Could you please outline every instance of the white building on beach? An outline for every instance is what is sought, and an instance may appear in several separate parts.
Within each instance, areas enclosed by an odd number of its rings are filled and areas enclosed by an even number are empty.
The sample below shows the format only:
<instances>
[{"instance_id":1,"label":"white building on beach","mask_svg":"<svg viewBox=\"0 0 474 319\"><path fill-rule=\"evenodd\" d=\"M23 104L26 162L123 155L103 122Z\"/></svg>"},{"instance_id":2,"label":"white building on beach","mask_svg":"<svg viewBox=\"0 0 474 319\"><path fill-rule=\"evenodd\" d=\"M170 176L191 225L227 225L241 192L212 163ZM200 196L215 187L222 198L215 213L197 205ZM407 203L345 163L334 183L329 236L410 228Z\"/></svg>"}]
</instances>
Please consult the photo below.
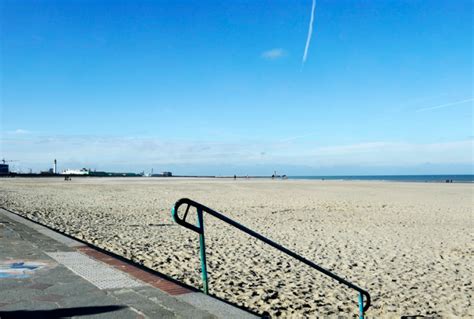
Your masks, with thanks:
<instances>
[{"instance_id":1,"label":"white building on beach","mask_svg":"<svg viewBox=\"0 0 474 319\"><path fill-rule=\"evenodd\" d=\"M63 175L89 175L90 171L88 169L84 168L83 168L79 170L69 169L67 169L62 172Z\"/></svg>"}]
</instances>

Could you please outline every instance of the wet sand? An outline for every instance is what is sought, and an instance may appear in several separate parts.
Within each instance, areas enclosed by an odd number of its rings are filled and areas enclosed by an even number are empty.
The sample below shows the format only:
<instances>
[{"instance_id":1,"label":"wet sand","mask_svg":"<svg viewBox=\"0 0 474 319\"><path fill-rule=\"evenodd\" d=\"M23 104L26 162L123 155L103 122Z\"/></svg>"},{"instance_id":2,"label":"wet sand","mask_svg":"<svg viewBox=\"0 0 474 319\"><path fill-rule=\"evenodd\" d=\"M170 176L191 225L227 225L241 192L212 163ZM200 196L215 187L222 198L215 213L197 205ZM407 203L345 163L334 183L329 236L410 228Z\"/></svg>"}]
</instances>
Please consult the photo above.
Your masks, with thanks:
<instances>
[{"instance_id":1,"label":"wet sand","mask_svg":"<svg viewBox=\"0 0 474 319\"><path fill-rule=\"evenodd\" d=\"M180 197L188 197L217 210L369 291L374 301L367 315L372 318L417 315L449 317L473 317L474 214L474 184L464 184L340 181L266 180L131 178L74 178L70 183L59 178L13 179L2 178L0 182L0 205L62 231L134 260L193 286L201 287L197 234L175 224L170 216L170 208ZM210 216L205 216L210 292L260 312L267 311L274 317L352 316L357 314L357 293L320 274Z\"/></svg>"}]
</instances>

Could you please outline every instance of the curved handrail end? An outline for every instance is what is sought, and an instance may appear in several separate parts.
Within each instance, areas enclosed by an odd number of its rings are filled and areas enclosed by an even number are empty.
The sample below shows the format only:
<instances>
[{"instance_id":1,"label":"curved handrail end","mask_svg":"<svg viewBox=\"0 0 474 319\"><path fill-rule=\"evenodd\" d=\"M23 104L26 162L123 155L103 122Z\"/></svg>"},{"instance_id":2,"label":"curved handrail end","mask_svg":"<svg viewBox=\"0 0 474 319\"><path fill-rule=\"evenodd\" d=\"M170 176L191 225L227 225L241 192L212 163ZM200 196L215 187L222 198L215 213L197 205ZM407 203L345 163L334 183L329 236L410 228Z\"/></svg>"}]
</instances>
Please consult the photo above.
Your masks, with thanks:
<instances>
[{"instance_id":1,"label":"curved handrail end","mask_svg":"<svg viewBox=\"0 0 474 319\"><path fill-rule=\"evenodd\" d=\"M192 205L194 203L192 200L185 198L181 198L183 199L178 200L172 208L171 210L171 214L173 219L177 224L201 234L203 232L202 228L186 222L185 217L184 218L180 218L178 214L179 207L184 204Z\"/></svg>"}]
</instances>

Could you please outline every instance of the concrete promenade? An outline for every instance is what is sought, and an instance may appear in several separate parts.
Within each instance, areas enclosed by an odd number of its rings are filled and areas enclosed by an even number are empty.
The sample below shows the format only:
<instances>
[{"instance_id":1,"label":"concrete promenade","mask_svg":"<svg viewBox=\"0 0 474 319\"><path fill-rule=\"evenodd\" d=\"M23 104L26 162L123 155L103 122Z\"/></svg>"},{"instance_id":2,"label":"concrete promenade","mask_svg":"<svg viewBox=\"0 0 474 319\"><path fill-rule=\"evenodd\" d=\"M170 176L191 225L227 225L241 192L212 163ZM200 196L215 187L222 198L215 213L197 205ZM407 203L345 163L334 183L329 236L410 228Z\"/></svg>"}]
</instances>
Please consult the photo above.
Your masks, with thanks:
<instances>
[{"instance_id":1,"label":"concrete promenade","mask_svg":"<svg viewBox=\"0 0 474 319\"><path fill-rule=\"evenodd\" d=\"M15 318L258 318L248 312L201 293L191 288L169 280L155 272L149 271L117 257L75 240L0 208L0 319Z\"/></svg>"}]
</instances>

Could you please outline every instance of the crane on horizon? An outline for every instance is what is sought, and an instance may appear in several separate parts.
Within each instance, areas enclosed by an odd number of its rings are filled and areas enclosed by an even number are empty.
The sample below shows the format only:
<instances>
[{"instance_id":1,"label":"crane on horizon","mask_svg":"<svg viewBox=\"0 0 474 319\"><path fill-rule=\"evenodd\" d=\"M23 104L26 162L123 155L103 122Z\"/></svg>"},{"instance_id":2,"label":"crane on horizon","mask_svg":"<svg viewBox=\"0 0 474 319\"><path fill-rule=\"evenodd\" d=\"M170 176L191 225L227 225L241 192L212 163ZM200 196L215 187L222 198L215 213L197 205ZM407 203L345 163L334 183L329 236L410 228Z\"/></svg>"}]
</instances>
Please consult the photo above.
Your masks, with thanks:
<instances>
[{"instance_id":1,"label":"crane on horizon","mask_svg":"<svg viewBox=\"0 0 474 319\"><path fill-rule=\"evenodd\" d=\"M5 164L9 162L18 162L18 160L6 160L5 158L1 158L3 159L1 160L3 164Z\"/></svg>"}]
</instances>

